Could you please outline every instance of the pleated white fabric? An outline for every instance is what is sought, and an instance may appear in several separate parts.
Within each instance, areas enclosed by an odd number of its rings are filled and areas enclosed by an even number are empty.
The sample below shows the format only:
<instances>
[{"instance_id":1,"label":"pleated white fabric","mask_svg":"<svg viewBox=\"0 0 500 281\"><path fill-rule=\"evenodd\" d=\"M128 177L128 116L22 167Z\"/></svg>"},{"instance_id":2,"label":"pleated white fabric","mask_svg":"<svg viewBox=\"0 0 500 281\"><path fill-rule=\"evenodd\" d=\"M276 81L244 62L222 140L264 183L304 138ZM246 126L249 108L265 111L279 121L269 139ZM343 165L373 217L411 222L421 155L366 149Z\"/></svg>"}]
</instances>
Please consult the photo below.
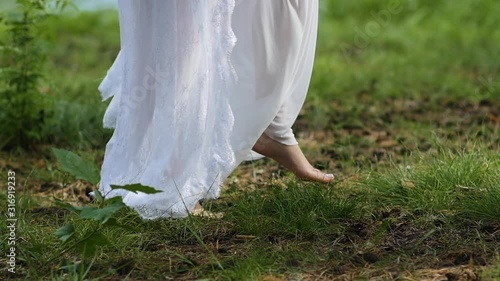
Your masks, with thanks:
<instances>
[{"instance_id":1,"label":"pleated white fabric","mask_svg":"<svg viewBox=\"0 0 500 281\"><path fill-rule=\"evenodd\" d=\"M223 180L243 161L256 156L250 150L263 132L285 145L297 144L291 128L297 117L305 99L311 76L316 40L318 13L318 0L310 0L214 0L119 0L121 51L99 87L103 100L113 97L104 116L104 127L114 128L114 132L106 147L99 190L108 197L123 196L125 204L137 210L144 219L167 217L185 217L200 199L218 198ZM109 189L111 184L123 185L135 183L151 186L164 192L151 195Z\"/></svg>"}]
</instances>

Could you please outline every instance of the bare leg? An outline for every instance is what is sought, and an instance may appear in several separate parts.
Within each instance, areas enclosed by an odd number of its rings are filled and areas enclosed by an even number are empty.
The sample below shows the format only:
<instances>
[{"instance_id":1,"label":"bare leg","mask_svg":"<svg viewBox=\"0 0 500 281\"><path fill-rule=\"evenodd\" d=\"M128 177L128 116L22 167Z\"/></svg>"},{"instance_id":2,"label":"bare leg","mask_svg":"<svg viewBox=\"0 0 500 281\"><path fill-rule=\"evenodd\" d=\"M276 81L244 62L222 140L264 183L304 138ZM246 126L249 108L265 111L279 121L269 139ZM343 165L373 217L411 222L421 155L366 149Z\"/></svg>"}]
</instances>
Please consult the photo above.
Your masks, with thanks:
<instances>
[{"instance_id":1,"label":"bare leg","mask_svg":"<svg viewBox=\"0 0 500 281\"><path fill-rule=\"evenodd\" d=\"M282 165L293 172L298 177L302 179L326 183L332 182L334 179L334 174L326 174L313 167L306 158L298 145L285 145L272 139L264 133L259 139L253 148L254 151L275 160Z\"/></svg>"}]
</instances>

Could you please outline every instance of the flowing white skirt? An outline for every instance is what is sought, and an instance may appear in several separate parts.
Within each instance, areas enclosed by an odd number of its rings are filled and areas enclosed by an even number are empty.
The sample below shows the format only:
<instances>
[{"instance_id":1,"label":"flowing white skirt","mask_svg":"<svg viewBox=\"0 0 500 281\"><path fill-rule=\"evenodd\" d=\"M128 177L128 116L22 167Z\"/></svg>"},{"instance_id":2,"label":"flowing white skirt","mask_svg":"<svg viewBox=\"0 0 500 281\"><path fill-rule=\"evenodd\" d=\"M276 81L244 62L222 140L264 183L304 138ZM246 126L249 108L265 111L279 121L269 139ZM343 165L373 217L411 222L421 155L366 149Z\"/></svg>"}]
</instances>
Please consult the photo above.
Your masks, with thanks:
<instances>
[{"instance_id":1,"label":"flowing white skirt","mask_svg":"<svg viewBox=\"0 0 500 281\"><path fill-rule=\"evenodd\" d=\"M250 151L262 132L280 142L288 145L297 144L291 128L297 117L305 99L311 76L315 50L318 14L318 0L223 0L119 0L121 51L99 88L104 101L113 96L104 117L104 127L114 128L114 132L106 147L99 190L108 197L122 196L127 205L137 210L144 219L153 219L161 217L185 217L200 199L218 198L223 180L243 161L256 156ZM163 192L152 195L110 189L110 185L123 185L138 183L156 188Z\"/></svg>"}]
</instances>

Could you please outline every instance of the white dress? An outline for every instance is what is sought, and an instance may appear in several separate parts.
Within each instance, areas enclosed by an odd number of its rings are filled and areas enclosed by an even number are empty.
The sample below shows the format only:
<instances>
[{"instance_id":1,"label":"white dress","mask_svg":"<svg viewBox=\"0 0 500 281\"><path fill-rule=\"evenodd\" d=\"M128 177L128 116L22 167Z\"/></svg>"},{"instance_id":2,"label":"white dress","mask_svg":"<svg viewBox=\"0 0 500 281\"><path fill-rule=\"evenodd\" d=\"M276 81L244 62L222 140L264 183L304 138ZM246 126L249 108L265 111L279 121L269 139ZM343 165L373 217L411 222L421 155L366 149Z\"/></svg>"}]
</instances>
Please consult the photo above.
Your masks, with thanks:
<instances>
[{"instance_id":1,"label":"white dress","mask_svg":"<svg viewBox=\"0 0 500 281\"><path fill-rule=\"evenodd\" d=\"M297 144L291 128L304 102L311 77L315 49L318 15L318 0L152 0L119 0L121 51L99 88L104 101L113 96L104 117L104 127L114 128L114 132L106 147L99 190L108 197L123 196L125 203L136 210L145 220L166 217L185 217L200 199L219 197L222 182L242 161L257 157L251 149L262 133L286 145ZM111 184L121 185L139 183L164 191L153 195L109 189Z\"/></svg>"}]
</instances>

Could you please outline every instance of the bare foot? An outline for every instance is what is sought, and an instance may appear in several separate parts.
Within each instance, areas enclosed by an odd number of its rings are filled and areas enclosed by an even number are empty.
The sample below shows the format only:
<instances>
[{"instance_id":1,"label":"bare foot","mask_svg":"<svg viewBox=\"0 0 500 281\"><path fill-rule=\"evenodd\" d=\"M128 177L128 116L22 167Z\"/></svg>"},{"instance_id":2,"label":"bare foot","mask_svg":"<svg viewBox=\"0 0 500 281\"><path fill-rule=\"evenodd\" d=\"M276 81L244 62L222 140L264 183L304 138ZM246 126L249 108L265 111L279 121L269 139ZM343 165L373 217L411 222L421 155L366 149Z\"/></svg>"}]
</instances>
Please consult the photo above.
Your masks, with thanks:
<instances>
[{"instance_id":1,"label":"bare foot","mask_svg":"<svg viewBox=\"0 0 500 281\"><path fill-rule=\"evenodd\" d=\"M223 217L223 213L216 213L208 211L203 208L199 202L197 202L194 209L192 213L192 215L196 216L212 218L219 218L219 219Z\"/></svg>"},{"instance_id":2,"label":"bare foot","mask_svg":"<svg viewBox=\"0 0 500 281\"><path fill-rule=\"evenodd\" d=\"M302 179L325 183L333 182L334 178L333 174L326 174L313 167L306 158L298 145L284 145L272 139L264 133L259 139L253 148L254 151L265 156L272 158L285 167L290 170L298 177Z\"/></svg>"}]
</instances>

